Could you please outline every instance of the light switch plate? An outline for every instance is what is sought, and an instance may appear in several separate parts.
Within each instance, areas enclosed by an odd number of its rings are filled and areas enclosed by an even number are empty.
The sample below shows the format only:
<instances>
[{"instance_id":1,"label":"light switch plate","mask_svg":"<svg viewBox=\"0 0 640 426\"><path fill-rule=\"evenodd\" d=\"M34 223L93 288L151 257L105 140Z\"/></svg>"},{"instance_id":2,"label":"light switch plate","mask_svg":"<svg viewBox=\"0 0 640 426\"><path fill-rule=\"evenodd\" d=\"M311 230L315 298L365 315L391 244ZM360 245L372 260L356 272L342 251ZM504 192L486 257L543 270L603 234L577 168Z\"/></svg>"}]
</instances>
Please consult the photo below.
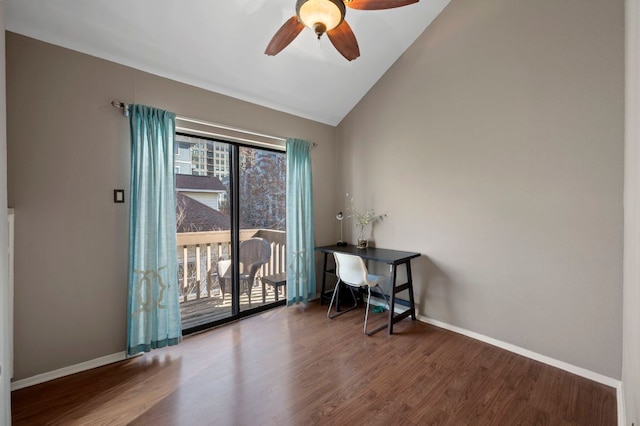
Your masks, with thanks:
<instances>
[{"instance_id":1,"label":"light switch plate","mask_svg":"<svg viewBox=\"0 0 640 426\"><path fill-rule=\"evenodd\" d=\"M114 192L114 203L124 203L124 189L115 189Z\"/></svg>"}]
</instances>

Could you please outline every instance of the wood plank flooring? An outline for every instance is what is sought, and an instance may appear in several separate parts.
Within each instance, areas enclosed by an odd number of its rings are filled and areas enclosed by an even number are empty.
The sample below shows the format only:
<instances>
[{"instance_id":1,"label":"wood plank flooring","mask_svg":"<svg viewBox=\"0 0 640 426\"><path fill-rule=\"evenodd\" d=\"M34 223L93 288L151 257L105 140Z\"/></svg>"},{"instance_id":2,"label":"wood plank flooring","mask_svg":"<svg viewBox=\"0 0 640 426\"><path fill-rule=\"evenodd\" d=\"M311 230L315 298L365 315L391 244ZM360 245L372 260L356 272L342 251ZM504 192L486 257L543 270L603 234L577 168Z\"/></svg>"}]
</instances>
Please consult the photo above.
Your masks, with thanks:
<instances>
[{"instance_id":1,"label":"wood plank flooring","mask_svg":"<svg viewBox=\"0 0 640 426\"><path fill-rule=\"evenodd\" d=\"M325 318L326 308L313 302L304 308L278 308L186 339L178 346L156 350L143 356L13 392L13 425L318 425L616 425L616 398L614 389L449 331L407 319L396 325L397 334L389 337L384 331L369 338L362 333L363 308L331 320ZM386 314L370 314L371 326L384 322Z\"/></svg>"}]
</instances>

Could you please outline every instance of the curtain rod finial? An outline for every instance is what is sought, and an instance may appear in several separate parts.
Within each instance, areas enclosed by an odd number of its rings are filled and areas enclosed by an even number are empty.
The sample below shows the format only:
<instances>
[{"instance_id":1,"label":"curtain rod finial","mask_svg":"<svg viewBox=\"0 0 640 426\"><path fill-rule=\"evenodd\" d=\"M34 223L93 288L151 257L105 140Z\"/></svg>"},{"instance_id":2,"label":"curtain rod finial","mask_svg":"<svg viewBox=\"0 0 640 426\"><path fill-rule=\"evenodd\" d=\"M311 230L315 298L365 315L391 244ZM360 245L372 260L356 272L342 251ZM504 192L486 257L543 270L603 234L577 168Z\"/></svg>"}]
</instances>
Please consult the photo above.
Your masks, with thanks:
<instances>
[{"instance_id":1,"label":"curtain rod finial","mask_svg":"<svg viewBox=\"0 0 640 426\"><path fill-rule=\"evenodd\" d=\"M119 101L113 100L111 103L112 106L123 110L123 114L125 117L129 117L129 105Z\"/></svg>"}]
</instances>

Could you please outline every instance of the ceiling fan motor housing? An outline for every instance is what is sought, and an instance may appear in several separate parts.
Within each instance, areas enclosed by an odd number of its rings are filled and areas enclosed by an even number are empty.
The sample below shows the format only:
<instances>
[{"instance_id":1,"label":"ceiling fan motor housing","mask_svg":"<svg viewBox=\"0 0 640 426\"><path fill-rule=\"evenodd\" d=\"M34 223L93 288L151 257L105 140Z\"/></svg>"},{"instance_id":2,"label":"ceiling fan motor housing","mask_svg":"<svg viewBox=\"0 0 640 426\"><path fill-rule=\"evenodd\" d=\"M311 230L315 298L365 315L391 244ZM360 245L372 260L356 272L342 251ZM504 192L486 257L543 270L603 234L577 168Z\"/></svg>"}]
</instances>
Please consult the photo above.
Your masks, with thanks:
<instances>
[{"instance_id":1,"label":"ceiling fan motor housing","mask_svg":"<svg viewBox=\"0 0 640 426\"><path fill-rule=\"evenodd\" d=\"M296 5L296 14L300 22L311 29L317 34L318 38L327 31L329 31L341 24L345 17L346 9L343 0L297 0Z\"/></svg>"}]
</instances>

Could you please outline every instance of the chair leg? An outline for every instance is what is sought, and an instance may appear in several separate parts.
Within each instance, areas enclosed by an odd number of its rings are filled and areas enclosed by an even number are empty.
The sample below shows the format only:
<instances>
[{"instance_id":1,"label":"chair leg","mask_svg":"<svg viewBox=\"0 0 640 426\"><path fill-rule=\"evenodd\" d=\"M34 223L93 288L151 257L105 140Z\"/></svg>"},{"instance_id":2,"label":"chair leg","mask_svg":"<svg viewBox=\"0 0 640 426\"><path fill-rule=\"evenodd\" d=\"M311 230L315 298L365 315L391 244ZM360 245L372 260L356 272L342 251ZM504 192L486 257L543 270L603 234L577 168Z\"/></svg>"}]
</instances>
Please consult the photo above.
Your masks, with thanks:
<instances>
[{"instance_id":1,"label":"chair leg","mask_svg":"<svg viewBox=\"0 0 640 426\"><path fill-rule=\"evenodd\" d=\"M389 323L385 324L370 332L367 332L367 325L369 308L370 306L371 289L369 286L368 290L368 294L367 309L365 316L365 322L364 331L366 335L371 336L389 325ZM390 304L386 294L382 288L378 286L385 301L387 306L387 310L391 310Z\"/></svg>"},{"instance_id":2,"label":"chair leg","mask_svg":"<svg viewBox=\"0 0 640 426\"><path fill-rule=\"evenodd\" d=\"M384 291L380 286L379 288L380 290L384 300L385 300L386 304L388 310L390 310L390 304L387 296Z\"/></svg>"},{"instance_id":3,"label":"chair leg","mask_svg":"<svg viewBox=\"0 0 640 426\"><path fill-rule=\"evenodd\" d=\"M330 314L335 297L336 299L336 294L338 291L340 283L339 279L335 286L327 313L327 317L331 318Z\"/></svg>"},{"instance_id":4,"label":"chair leg","mask_svg":"<svg viewBox=\"0 0 640 426\"><path fill-rule=\"evenodd\" d=\"M334 289L334 293L331 300L328 311L327 312L327 316L331 319L332 319L343 314L348 312L356 308L357 308L358 302L357 298L354 297L354 305L351 307L342 311L338 312L335 313L337 314L332 315L330 314L332 306L336 297L339 293L339 286L341 282L340 280L339 280Z\"/></svg>"},{"instance_id":5,"label":"chair leg","mask_svg":"<svg viewBox=\"0 0 640 426\"><path fill-rule=\"evenodd\" d=\"M364 333L367 334L367 326L369 310L370 305L371 291L371 287L369 286L367 286L368 290L367 306L366 307L365 316L364 329Z\"/></svg>"}]
</instances>

